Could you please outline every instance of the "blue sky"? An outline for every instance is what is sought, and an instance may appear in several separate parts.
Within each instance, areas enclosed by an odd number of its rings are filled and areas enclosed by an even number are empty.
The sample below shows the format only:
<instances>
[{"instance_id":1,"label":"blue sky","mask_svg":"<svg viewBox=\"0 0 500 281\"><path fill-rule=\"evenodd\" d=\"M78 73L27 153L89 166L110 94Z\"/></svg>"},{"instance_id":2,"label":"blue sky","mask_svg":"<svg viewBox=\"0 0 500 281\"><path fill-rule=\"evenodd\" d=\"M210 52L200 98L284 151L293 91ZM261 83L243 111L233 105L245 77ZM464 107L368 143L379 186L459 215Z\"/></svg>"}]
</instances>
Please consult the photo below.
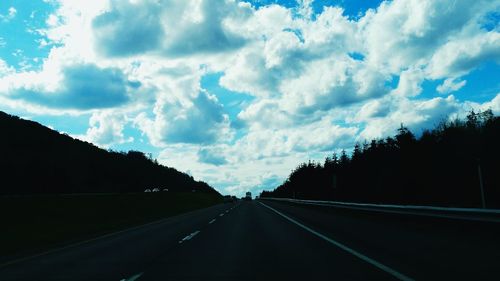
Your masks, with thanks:
<instances>
[{"instance_id":1,"label":"blue sky","mask_svg":"<svg viewBox=\"0 0 500 281\"><path fill-rule=\"evenodd\" d=\"M223 193L241 195L248 190L255 192L277 186L296 165L310 159L322 161L327 154L352 147L356 142L393 135L402 122L418 133L444 119L465 115L467 111L491 109L500 115L500 2L488 0L468 1L399 0L387 1L343 0L226 0L202 0L121 1L115 0L77 1L63 0L27 1L4 0L0 2L0 110L42 123L47 126L107 149L120 150L139 150L150 153L162 163L174 167L210 184Z\"/></svg>"}]
</instances>

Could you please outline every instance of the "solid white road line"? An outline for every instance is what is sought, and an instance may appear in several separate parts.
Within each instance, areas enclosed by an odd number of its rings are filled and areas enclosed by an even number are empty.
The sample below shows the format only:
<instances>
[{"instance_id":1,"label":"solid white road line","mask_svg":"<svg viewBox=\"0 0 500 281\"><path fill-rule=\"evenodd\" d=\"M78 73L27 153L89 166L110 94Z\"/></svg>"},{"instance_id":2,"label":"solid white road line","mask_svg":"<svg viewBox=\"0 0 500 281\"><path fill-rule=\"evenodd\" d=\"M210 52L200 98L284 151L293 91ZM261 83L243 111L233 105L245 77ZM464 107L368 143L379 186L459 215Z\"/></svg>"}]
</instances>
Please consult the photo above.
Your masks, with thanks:
<instances>
[{"instance_id":1,"label":"solid white road line","mask_svg":"<svg viewBox=\"0 0 500 281\"><path fill-rule=\"evenodd\" d=\"M194 232L189 235L185 237L181 240L178 243L180 244L191 239L199 233L200 233L200 231L196 231Z\"/></svg>"},{"instance_id":2,"label":"solid white road line","mask_svg":"<svg viewBox=\"0 0 500 281\"><path fill-rule=\"evenodd\" d=\"M140 274L137 274L129 278L119 280L122 281L134 281L136 280L144 274L142 273L138 273Z\"/></svg>"},{"instance_id":3,"label":"solid white road line","mask_svg":"<svg viewBox=\"0 0 500 281\"><path fill-rule=\"evenodd\" d=\"M343 244L332 239L310 228L293 219L271 207L261 202L258 202L263 206L273 211L284 218L313 234L325 240L347 252L380 269L390 274L400 280L407 281L412 281L413 279L408 277L389 267L356 251L348 247Z\"/></svg>"},{"instance_id":4,"label":"solid white road line","mask_svg":"<svg viewBox=\"0 0 500 281\"><path fill-rule=\"evenodd\" d=\"M208 223L210 224L214 223L216 220L217 219L213 219Z\"/></svg>"}]
</instances>

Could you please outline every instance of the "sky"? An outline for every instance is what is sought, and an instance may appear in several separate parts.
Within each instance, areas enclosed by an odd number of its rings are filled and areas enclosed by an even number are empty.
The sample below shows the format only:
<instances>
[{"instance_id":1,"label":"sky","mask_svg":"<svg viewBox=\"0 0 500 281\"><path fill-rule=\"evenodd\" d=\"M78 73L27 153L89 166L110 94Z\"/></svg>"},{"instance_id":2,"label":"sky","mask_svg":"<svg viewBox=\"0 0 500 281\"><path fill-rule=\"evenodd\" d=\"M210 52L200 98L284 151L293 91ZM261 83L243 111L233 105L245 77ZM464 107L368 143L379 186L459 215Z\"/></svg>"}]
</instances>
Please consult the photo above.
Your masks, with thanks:
<instances>
[{"instance_id":1,"label":"sky","mask_svg":"<svg viewBox=\"0 0 500 281\"><path fill-rule=\"evenodd\" d=\"M0 5L0 110L32 120L103 148L121 151L138 150L149 153L161 163L192 175L196 179L205 181L223 194L243 195L247 191L258 192L278 186L298 164L309 160L320 161L332 153L351 149L355 143L394 135L402 123L418 135L424 128L431 128L443 120L465 116L469 110L491 110L500 115L500 0L394 0L390 1L366 0L97 0L1 0Z\"/></svg>"}]
</instances>

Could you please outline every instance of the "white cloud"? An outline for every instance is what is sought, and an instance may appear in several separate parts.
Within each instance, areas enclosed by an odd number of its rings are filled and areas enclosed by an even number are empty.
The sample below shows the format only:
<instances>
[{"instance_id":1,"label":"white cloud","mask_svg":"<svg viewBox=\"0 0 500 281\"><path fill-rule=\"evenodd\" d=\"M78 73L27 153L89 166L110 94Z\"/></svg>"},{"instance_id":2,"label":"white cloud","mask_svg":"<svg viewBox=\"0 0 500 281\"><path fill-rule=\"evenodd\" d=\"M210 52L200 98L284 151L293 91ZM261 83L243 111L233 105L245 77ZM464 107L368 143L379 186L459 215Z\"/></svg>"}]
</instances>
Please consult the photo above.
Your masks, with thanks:
<instances>
[{"instance_id":1,"label":"white cloud","mask_svg":"<svg viewBox=\"0 0 500 281\"><path fill-rule=\"evenodd\" d=\"M495 115L500 115L500 93L498 93L491 101L484 103L479 107L484 111L485 110L491 109Z\"/></svg>"},{"instance_id":2,"label":"white cloud","mask_svg":"<svg viewBox=\"0 0 500 281\"><path fill-rule=\"evenodd\" d=\"M12 7L9 7L7 14L4 15L0 14L0 20L6 23L10 21L16 17L17 12L16 8Z\"/></svg>"},{"instance_id":3,"label":"white cloud","mask_svg":"<svg viewBox=\"0 0 500 281\"><path fill-rule=\"evenodd\" d=\"M365 48L367 55L367 60L370 64L382 66L392 73L396 73L409 66L426 64L433 55L435 51L445 44L471 32L481 32L477 23L485 13L494 9L499 4L494 1L470 1L466 0L448 1L416 0L396 0L383 2L377 9L368 11L359 23L361 36L365 42Z\"/></svg>"},{"instance_id":4,"label":"white cloud","mask_svg":"<svg viewBox=\"0 0 500 281\"><path fill-rule=\"evenodd\" d=\"M140 84L137 85L128 80L121 70L114 68L100 68L94 65L88 64L77 64L75 65L67 65L60 68L52 68L49 66L40 72L30 72L12 73L4 77L0 78L0 93L14 99L24 100L31 103L53 108L70 108L84 110L119 106L129 101L129 92L138 88Z\"/></svg>"},{"instance_id":5,"label":"white cloud","mask_svg":"<svg viewBox=\"0 0 500 281\"><path fill-rule=\"evenodd\" d=\"M497 31L492 31L488 32L483 32L473 36L465 35L452 41L448 42L439 49L433 55L427 70L431 78L458 77L466 74L478 67L485 61L494 61L500 64L500 33Z\"/></svg>"},{"instance_id":6,"label":"white cloud","mask_svg":"<svg viewBox=\"0 0 500 281\"><path fill-rule=\"evenodd\" d=\"M227 161L223 155L224 154L222 150L218 147L212 147L208 148L201 148L198 152L198 161L204 163L211 164L217 166L223 165L227 163Z\"/></svg>"},{"instance_id":7,"label":"white cloud","mask_svg":"<svg viewBox=\"0 0 500 281\"><path fill-rule=\"evenodd\" d=\"M125 136L123 131L126 123L127 123L125 116L119 115L115 112L107 111L102 111L93 113L89 120L89 126L90 126L85 135L81 136L74 136L81 139L98 145L104 147L110 147L111 145L120 144L127 142L132 142L134 138Z\"/></svg>"},{"instance_id":8,"label":"white cloud","mask_svg":"<svg viewBox=\"0 0 500 281\"><path fill-rule=\"evenodd\" d=\"M336 57L310 62L302 75L295 79L283 82L280 89L283 94L283 98L281 103L285 109L292 112L311 113L318 110L327 111L335 107L343 106L382 95L387 91L384 83L387 78L363 63L347 57Z\"/></svg>"},{"instance_id":9,"label":"white cloud","mask_svg":"<svg viewBox=\"0 0 500 281\"><path fill-rule=\"evenodd\" d=\"M297 9L289 9L276 4L255 8L241 1L177 0L144 1L130 0L90 1L58 0L57 10L48 17L46 28L40 31L51 52L40 71L16 71L0 60L0 98L3 103L39 112L40 108L77 113L85 112L93 114L84 138L103 146L128 142L123 126L129 122L147 136L151 144L162 149L159 161L190 173L228 191L255 190L283 179L296 164L309 158L323 158L326 151L350 147L354 141L392 135L402 122L414 130L433 125L447 116L464 112L466 103L449 96L426 99L421 96L424 81L445 79L436 92L447 94L460 89L466 82L463 77L487 61L500 62L498 27L487 30L481 26L485 15L500 8L498 1L478 0L435 1L429 0L400 0L386 1L359 19L348 19L340 7L325 7L322 13L312 16L311 0L300 0ZM224 105L225 99L202 89L201 76L221 72L220 87L254 96L233 121ZM498 97L479 106L489 106L498 111Z\"/></svg>"},{"instance_id":10,"label":"white cloud","mask_svg":"<svg viewBox=\"0 0 500 281\"><path fill-rule=\"evenodd\" d=\"M15 70L11 67L3 60L0 57L0 77L5 76L14 72ZM0 92L2 87L0 85Z\"/></svg>"},{"instance_id":11,"label":"white cloud","mask_svg":"<svg viewBox=\"0 0 500 281\"><path fill-rule=\"evenodd\" d=\"M140 2L130 1L118 1L112 0L108 9L93 20L92 26L96 40L95 45L101 54L108 56L121 56L140 55L146 53L153 53L170 56L184 56L188 55L223 52L237 48L244 44L245 40L227 28L224 21L233 17L244 16L249 8L244 5L238 5L236 1L226 0L214 5L212 1L197 1L193 0L185 1Z\"/></svg>"},{"instance_id":12,"label":"white cloud","mask_svg":"<svg viewBox=\"0 0 500 281\"><path fill-rule=\"evenodd\" d=\"M369 140L394 135L396 130L402 123L417 134L421 133L423 129L427 129L435 127L439 122L463 113L465 110L464 105L457 101L453 95L451 95L445 98L439 97L427 100L412 100L407 98L401 97L386 99L380 102L391 104L385 109L389 111L381 117L373 116L364 116L365 127L359 136L359 140Z\"/></svg>"},{"instance_id":13,"label":"white cloud","mask_svg":"<svg viewBox=\"0 0 500 281\"><path fill-rule=\"evenodd\" d=\"M204 91L199 91L197 95L191 99L186 99L182 100L163 95L159 96L154 109L155 117L152 119L142 112L136 119L136 123L140 129L146 133L153 144L159 146L164 146L167 144L182 143L203 144L212 144L218 141L227 141L231 139L230 126L227 115L224 114L221 106L215 96L211 95Z\"/></svg>"},{"instance_id":14,"label":"white cloud","mask_svg":"<svg viewBox=\"0 0 500 281\"><path fill-rule=\"evenodd\" d=\"M244 155L250 154L228 146L216 146L216 150L223 150L227 163L221 166L217 167L211 164L205 163L199 161L198 149L196 145L188 144L176 144L166 146L159 155L158 160L159 162L168 166L175 167L180 170L195 175L195 178L206 181L212 185L222 193L243 196L246 191L252 191L255 195L263 189L264 184L266 188L272 188L270 181L274 179L274 183L279 182L286 178L291 169L298 163L305 159L312 158L308 154L302 153L295 153L290 156L255 159L245 158L244 162L238 158Z\"/></svg>"},{"instance_id":15,"label":"white cloud","mask_svg":"<svg viewBox=\"0 0 500 281\"><path fill-rule=\"evenodd\" d=\"M356 122L360 122L367 121L373 118L385 117L386 115L390 113L390 109L391 105L386 99L380 99L378 100L373 100L364 104L359 110L354 119Z\"/></svg>"},{"instance_id":16,"label":"white cloud","mask_svg":"<svg viewBox=\"0 0 500 281\"><path fill-rule=\"evenodd\" d=\"M442 84L437 87L437 90L439 93L446 94L457 91L466 85L466 80L459 81L455 81L455 79L451 78L447 78Z\"/></svg>"},{"instance_id":17,"label":"white cloud","mask_svg":"<svg viewBox=\"0 0 500 281\"><path fill-rule=\"evenodd\" d=\"M423 90L421 86L422 83L425 78L425 73L419 68L411 68L401 72L399 76L399 80L397 88L393 90L394 94L405 97L411 97L418 96Z\"/></svg>"}]
</instances>

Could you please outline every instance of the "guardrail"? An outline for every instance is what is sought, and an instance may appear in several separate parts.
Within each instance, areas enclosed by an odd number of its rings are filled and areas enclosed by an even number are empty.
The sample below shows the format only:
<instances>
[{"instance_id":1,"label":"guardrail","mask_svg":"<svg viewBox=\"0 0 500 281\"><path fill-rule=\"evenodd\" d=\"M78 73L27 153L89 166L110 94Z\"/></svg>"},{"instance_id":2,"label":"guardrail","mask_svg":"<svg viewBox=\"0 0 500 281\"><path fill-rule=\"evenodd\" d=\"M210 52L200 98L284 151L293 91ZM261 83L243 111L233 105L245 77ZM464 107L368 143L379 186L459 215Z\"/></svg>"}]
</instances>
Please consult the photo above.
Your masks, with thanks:
<instances>
[{"instance_id":1,"label":"guardrail","mask_svg":"<svg viewBox=\"0 0 500 281\"><path fill-rule=\"evenodd\" d=\"M281 201L308 205L325 206L339 208L359 210L375 212L424 216L453 219L468 220L490 222L500 223L500 210L498 209L461 208L447 207L426 206L406 205L376 204L362 203L356 203L332 201L312 200L306 200L286 198L259 198L263 200L268 200Z\"/></svg>"}]
</instances>

